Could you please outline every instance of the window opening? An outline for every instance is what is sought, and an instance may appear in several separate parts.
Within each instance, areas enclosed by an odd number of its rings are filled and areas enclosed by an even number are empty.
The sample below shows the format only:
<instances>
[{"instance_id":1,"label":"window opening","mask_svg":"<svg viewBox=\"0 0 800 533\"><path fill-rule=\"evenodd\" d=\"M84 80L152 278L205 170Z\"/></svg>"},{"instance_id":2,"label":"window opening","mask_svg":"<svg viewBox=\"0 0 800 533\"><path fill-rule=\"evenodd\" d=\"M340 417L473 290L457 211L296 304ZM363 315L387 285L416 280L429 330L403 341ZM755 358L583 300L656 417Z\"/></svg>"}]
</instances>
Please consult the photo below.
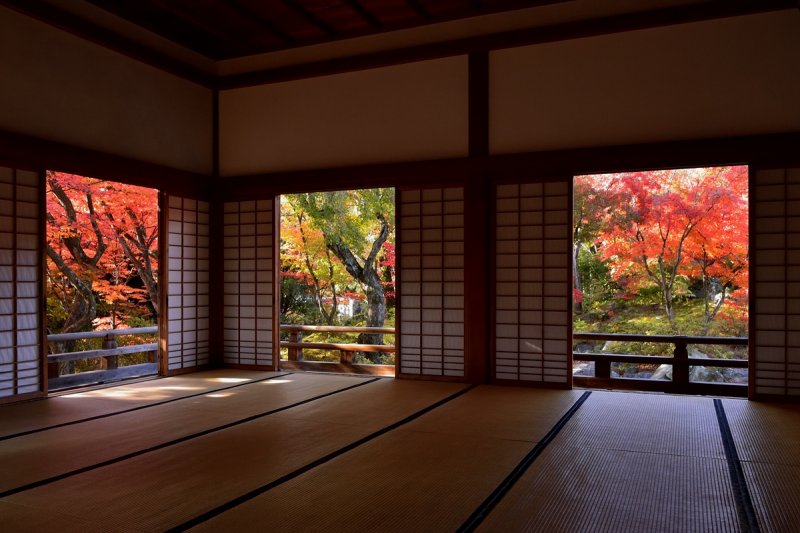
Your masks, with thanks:
<instances>
[{"instance_id":1,"label":"window opening","mask_svg":"<svg viewBox=\"0 0 800 533\"><path fill-rule=\"evenodd\" d=\"M48 343L48 370L49 390L55 390L157 373L157 320L159 311L158 248L159 227L158 190L49 170L46 174L47 219L46 224L46 308Z\"/></svg>"},{"instance_id":2,"label":"window opening","mask_svg":"<svg viewBox=\"0 0 800 533\"><path fill-rule=\"evenodd\" d=\"M293 194L280 196L281 367L286 368L324 370L394 375L395 355L395 190L391 188Z\"/></svg>"},{"instance_id":3,"label":"window opening","mask_svg":"<svg viewBox=\"0 0 800 533\"><path fill-rule=\"evenodd\" d=\"M573 249L573 375L577 384L683 392L724 392L745 395L748 378L747 361L749 263L748 248L748 171L746 165L576 176L574 180Z\"/></svg>"}]
</instances>

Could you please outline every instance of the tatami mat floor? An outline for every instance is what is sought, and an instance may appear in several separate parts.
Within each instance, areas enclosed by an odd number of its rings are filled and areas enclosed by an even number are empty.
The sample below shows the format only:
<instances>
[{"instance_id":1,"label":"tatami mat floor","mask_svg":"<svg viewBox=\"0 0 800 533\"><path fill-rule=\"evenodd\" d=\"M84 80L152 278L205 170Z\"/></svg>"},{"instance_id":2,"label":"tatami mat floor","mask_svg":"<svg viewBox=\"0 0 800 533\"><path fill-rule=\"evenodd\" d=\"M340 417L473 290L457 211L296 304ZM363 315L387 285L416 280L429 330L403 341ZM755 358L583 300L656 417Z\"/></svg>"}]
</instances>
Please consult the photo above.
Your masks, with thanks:
<instances>
[{"instance_id":1,"label":"tatami mat floor","mask_svg":"<svg viewBox=\"0 0 800 533\"><path fill-rule=\"evenodd\" d=\"M157 531L194 529L208 531L684 531L797 531L800 526L800 406L649 394L547 390L312 374L212 371L0 407L0 531Z\"/></svg>"}]
</instances>

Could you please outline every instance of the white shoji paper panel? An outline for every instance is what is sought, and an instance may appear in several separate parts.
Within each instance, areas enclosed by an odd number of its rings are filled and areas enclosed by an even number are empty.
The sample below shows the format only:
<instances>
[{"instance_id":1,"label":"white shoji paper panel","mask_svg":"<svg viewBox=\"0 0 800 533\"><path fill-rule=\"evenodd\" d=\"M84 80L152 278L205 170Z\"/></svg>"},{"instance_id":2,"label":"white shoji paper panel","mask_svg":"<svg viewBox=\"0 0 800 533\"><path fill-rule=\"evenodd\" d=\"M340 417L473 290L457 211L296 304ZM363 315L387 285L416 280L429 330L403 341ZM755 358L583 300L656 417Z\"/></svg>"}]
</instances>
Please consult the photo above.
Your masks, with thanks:
<instances>
[{"instance_id":1,"label":"white shoji paper panel","mask_svg":"<svg viewBox=\"0 0 800 533\"><path fill-rule=\"evenodd\" d=\"M754 177L751 204L754 222L751 231L751 268L754 300L753 304L754 338L755 377L755 394L800 396L800 168L757 171Z\"/></svg>"},{"instance_id":2,"label":"white shoji paper panel","mask_svg":"<svg viewBox=\"0 0 800 533\"><path fill-rule=\"evenodd\" d=\"M0 167L0 397L39 392L41 388L40 327L39 307L41 276L41 266L39 262L39 221L40 181L37 173Z\"/></svg>"},{"instance_id":3,"label":"white shoji paper panel","mask_svg":"<svg viewBox=\"0 0 800 533\"><path fill-rule=\"evenodd\" d=\"M438 376L464 376L464 188L403 189L400 193L400 217L398 225L400 277L400 373L415 374Z\"/></svg>"},{"instance_id":4,"label":"white shoji paper panel","mask_svg":"<svg viewBox=\"0 0 800 533\"><path fill-rule=\"evenodd\" d=\"M209 203L193 199L170 196L168 200L167 295L167 351L169 371L206 365L209 361Z\"/></svg>"},{"instance_id":5,"label":"white shoji paper panel","mask_svg":"<svg viewBox=\"0 0 800 533\"><path fill-rule=\"evenodd\" d=\"M230 364L273 365L273 263L273 199L255 201L230 202L224 203L224 304L223 347L224 361Z\"/></svg>"},{"instance_id":6,"label":"white shoji paper panel","mask_svg":"<svg viewBox=\"0 0 800 533\"><path fill-rule=\"evenodd\" d=\"M571 208L569 184L565 182L498 185L496 189L495 208L495 375L496 379L568 384L570 342L569 337L569 220Z\"/></svg>"}]
</instances>

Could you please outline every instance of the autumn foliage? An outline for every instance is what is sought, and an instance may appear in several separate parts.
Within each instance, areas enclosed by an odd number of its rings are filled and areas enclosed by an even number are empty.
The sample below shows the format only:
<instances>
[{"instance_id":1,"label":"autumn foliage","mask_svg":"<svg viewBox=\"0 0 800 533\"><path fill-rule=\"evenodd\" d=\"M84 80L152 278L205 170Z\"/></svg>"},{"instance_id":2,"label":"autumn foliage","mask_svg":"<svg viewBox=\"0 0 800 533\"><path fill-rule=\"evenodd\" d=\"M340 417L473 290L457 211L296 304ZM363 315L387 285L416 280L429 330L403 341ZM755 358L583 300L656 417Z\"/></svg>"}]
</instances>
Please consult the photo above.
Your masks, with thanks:
<instances>
[{"instance_id":1,"label":"autumn foliage","mask_svg":"<svg viewBox=\"0 0 800 533\"><path fill-rule=\"evenodd\" d=\"M702 299L702 323L695 333L706 334L716 318L735 316L746 321L748 289L747 167L740 166L578 176L575 181L575 214L574 219L576 308L585 305L586 272L578 268L581 258L590 255L598 272L605 271L610 279L609 288L617 300L632 300L646 290L656 291L665 316L676 333L683 333L676 325L676 302L682 299Z\"/></svg>"},{"instance_id":2,"label":"autumn foliage","mask_svg":"<svg viewBox=\"0 0 800 533\"><path fill-rule=\"evenodd\" d=\"M57 172L47 172L47 228L46 232L48 326L50 332L73 332L91 329L107 329L155 323L158 312L158 194L156 190Z\"/></svg>"}]
</instances>

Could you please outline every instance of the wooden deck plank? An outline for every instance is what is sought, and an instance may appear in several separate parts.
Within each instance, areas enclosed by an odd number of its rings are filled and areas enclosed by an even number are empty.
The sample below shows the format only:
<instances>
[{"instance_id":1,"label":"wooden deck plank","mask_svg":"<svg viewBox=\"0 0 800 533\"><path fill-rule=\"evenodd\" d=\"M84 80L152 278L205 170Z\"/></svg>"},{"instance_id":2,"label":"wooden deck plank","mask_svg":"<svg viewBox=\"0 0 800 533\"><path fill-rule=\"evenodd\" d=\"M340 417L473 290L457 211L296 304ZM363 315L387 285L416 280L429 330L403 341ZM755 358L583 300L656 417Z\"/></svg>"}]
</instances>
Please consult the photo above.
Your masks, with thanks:
<instances>
[{"instance_id":1,"label":"wooden deck plank","mask_svg":"<svg viewBox=\"0 0 800 533\"><path fill-rule=\"evenodd\" d=\"M93 390L63 394L45 399L15 404L0 405L0 437L48 426L100 415L179 397L210 391L232 385L245 380L257 380L280 372L241 371L220 369L109 387Z\"/></svg>"},{"instance_id":2,"label":"wooden deck plank","mask_svg":"<svg viewBox=\"0 0 800 533\"><path fill-rule=\"evenodd\" d=\"M146 531L161 530L176 525L264 483L277 478L447 396L465 387L461 384L385 380L345 392L331 398L347 396L349 400L318 411L313 419L297 418L287 411L106 467L8 497L6 501L39 508L43 514L68 511L92 520L89 531L127 527ZM378 413L361 423L343 423L330 421L334 414L353 421L369 410Z\"/></svg>"},{"instance_id":3,"label":"wooden deck plank","mask_svg":"<svg viewBox=\"0 0 800 533\"><path fill-rule=\"evenodd\" d=\"M279 379L253 383L248 386L204 395L146 409L54 429L43 433L36 433L0 442L0 492L105 461L240 419L363 382L364 378L341 376L322 376L298 374Z\"/></svg>"}]
</instances>

